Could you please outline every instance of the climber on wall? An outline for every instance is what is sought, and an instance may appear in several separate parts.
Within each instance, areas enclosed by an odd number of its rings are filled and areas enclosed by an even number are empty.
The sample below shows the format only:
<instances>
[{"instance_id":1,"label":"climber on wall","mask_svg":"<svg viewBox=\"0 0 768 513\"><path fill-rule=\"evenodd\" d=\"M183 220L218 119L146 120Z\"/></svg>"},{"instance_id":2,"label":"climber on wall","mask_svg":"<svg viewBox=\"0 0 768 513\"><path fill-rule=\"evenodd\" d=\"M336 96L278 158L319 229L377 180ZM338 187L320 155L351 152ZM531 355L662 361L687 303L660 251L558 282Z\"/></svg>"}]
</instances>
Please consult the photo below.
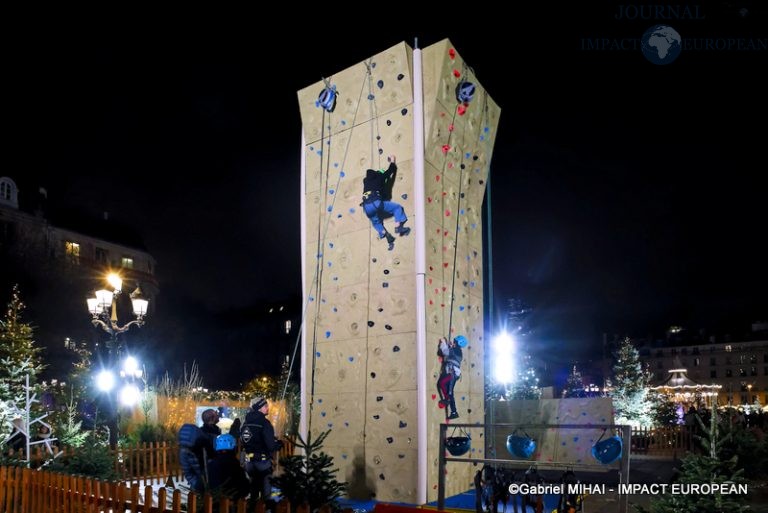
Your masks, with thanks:
<instances>
[{"instance_id":1,"label":"climber on wall","mask_svg":"<svg viewBox=\"0 0 768 513\"><path fill-rule=\"evenodd\" d=\"M456 408L454 396L454 388L456 381L461 377L461 364L463 357L462 349L468 345L468 341L462 334L450 341L444 337L439 340L437 355L442 358L441 373L438 379L437 386L440 398L440 405L445 408L450 407L450 414L446 409L447 419L454 419L459 417Z\"/></svg>"},{"instance_id":2,"label":"climber on wall","mask_svg":"<svg viewBox=\"0 0 768 513\"><path fill-rule=\"evenodd\" d=\"M379 170L367 169L363 184L363 197L362 206L373 227L378 233L380 239L386 238L391 252L394 248L394 238L386 229L383 224L383 217L393 216L398 224L393 231L403 237L410 233L410 228L404 226L407 220L402 206L395 202L391 201L391 182L397 170L396 157L393 155L387 159L390 164L388 168Z\"/></svg>"}]
</instances>

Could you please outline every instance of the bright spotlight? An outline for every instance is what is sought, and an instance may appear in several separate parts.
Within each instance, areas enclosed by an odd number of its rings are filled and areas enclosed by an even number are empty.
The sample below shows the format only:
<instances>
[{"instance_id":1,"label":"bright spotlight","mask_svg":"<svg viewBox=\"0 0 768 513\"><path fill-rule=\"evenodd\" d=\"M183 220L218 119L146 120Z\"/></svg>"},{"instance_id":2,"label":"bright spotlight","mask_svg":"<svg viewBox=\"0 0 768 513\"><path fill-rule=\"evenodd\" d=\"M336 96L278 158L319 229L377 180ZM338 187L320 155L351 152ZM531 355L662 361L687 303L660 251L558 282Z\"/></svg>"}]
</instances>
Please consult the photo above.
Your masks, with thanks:
<instances>
[{"instance_id":1,"label":"bright spotlight","mask_svg":"<svg viewBox=\"0 0 768 513\"><path fill-rule=\"evenodd\" d=\"M492 346L493 370L493 376L494 380L500 383L509 383L514 381L514 356L515 346L514 341L510 335L506 332L502 332L493 339Z\"/></svg>"},{"instance_id":2,"label":"bright spotlight","mask_svg":"<svg viewBox=\"0 0 768 513\"><path fill-rule=\"evenodd\" d=\"M136 358L132 356L128 356L124 361L123 366L123 370L127 376L136 376L139 370L139 363Z\"/></svg>"},{"instance_id":3,"label":"bright spotlight","mask_svg":"<svg viewBox=\"0 0 768 513\"><path fill-rule=\"evenodd\" d=\"M130 407L136 405L140 401L141 395L139 390L137 386L132 384L127 384L120 390L120 402L122 405Z\"/></svg>"},{"instance_id":4,"label":"bright spotlight","mask_svg":"<svg viewBox=\"0 0 768 513\"><path fill-rule=\"evenodd\" d=\"M97 374L96 378L96 382L97 388L101 391L105 392L109 392L113 388L115 384L115 380L114 376L109 370L103 370Z\"/></svg>"}]
</instances>

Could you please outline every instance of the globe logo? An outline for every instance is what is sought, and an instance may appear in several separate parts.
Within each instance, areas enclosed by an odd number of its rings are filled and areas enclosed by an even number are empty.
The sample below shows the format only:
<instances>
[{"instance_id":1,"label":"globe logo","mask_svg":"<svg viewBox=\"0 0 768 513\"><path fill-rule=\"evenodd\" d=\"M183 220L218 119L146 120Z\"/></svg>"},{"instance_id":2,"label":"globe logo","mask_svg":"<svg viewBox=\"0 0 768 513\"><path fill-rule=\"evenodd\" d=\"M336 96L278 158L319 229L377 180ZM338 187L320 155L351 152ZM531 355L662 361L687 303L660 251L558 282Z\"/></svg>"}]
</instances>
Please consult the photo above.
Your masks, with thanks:
<instances>
[{"instance_id":1,"label":"globe logo","mask_svg":"<svg viewBox=\"0 0 768 513\"><path fill-rule=\"evenodd\" d=\"M664 65L669 64L676 60L680 53L682 48L680 34L671 27L664 25L656 25L647 30L643 35L641 41L642 45L641 47L643 55L651 62L658 65Z\"/></svg>"}]
</instances>

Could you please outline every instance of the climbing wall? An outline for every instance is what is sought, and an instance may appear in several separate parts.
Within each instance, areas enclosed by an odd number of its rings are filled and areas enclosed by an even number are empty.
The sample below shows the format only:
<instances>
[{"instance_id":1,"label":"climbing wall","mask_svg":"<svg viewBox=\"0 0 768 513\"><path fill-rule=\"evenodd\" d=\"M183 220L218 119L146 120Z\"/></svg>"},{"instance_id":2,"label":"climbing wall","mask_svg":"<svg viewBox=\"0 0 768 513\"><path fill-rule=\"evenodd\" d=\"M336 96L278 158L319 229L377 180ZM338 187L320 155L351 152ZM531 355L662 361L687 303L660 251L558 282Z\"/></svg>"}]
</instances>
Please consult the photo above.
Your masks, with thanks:
<instances>
[{"instance_id":1,"label":"climbing wall","mask_svg":"<svg viewBox=\"0 0 768 513\"><path fill-rule=\"evenodd\" d=\"M440 336L464 334L469 340L455 396L461 423L483 423L483 290L481 209L499 111L447 39L422 51L425 128L425 195L417 198L414 192L412 48L402 43L326 79L339 92L335 109L330 113L318 106L318 96L327 84L320 81L298 92L305 142L304 192L306 265L304 271L307 311L304 324L307 391L312 436L331 429L324 447L340 468L340 477L350 482L354 496L415 503L417 498L417 449L426 443L428 460L428 500L436 499L438 424L446 419L445 410L438 407L436 383L440 368L436 352ZM398 168L391 199L403 205L413 231L407 237L398 237L391 252L373 229L360 205L365 169L388 167L386 156L396 154ZM427 440L417 439L417 279L424 280L427 330ZM425 203L426 277L416 276L414 202ZM459 493L472 486L473 466L449 465L447 493ZM465 105L456 101L456 86L465 77L478 87L472 101ZM477 435L469 456L482 457L484 441ZM394 219L383 222L389 231L394 234Z\"/></svg>"}]
</instances>

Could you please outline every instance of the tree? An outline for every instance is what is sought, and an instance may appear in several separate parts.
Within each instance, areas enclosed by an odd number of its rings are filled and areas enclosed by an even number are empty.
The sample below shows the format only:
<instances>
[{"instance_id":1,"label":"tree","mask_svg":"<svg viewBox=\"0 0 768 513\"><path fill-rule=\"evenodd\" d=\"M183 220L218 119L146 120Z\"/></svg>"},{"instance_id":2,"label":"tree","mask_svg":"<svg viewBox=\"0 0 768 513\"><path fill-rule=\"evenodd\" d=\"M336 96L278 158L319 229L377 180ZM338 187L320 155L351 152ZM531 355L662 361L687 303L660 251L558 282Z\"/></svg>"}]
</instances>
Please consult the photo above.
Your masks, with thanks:
<instances>
[{"instance_id":1,"label":"tree","mask_svg":"<svg viewBox=\"0 0 768 513\"><path fill-rule=\"evenodd\" d=\"M12 298L8 304L5 316L0 322L0 400L13 402L20 407L25 403L26 394L25 390L27 374L31 384L36 382L36 377L46 368L41 362L40 353L42 349L35 345L32 326L20 320L25 307L21 299L18 285L14 285L12 292Z\"/></svg>"},{"instance_id":2,"label":"tree","mask_svg":"<svg viewBox=\"0 0 768 513\"><path fill-rule=\"evenodd\" d=\"M530 356L526 355L524 359L527 366L526 370L518 376L518 379L514 385L512 390L508 397L510 399L516 399L533 400L541 398L541 389L539 386L539 380L537 376L534 367L532 366Z\"/></svg>"},{"instance_id":3,"label":"tree","mask_svg":"<svg viewBox=\"0 0 768 513\"><path fill-rule=\"evenodd\" d=\"M566 398L581 397L584 393L584 382L581 373L577 370L577 366L573 364L572 370L567 379L563 392L563 397Z\"/></svg>"},{"instance_id":4,"label":"tree","mask_svg":"<svg viewBox=\"0 0 768 513\"><path fill-rule=\"evenodd\" d=\"M294 512L298 506L307 503L311 512L317 511L321 506L328 504L335 510L340 509L336 501L346 490L347 484L336 480L337 468L333 468L333 458L321 451L323 442L329 434L330 430L321 433L314 441L309 433L306 443L299 434L297 446L303 450L304 454L281 458L280 462L283 472L279 477L273 478L273 482L281 491L282 495L288 499Z\"/></svg>"},{"instance_id":5,"label":"tree","mask_svg":"<svg viewBox=\"0 0 768 513\"><path fill-rule=\"evenodd\" d=\"M719 438L717 424L717 412L714 408L711 427L707 428L697 415L697 421L704 436L697 437L706 450L705 454L688 453L683 459L677 482L683 484L703 483L737 485L748 482L743 476L743 469L737 469L738 457L735 455L727 459L723 458L722 447L731 437L731 433ZM745 505L747 494L723 494L719 493L703 494L669 494L661 495L652 502L649 510L638 508L641 513L715 513L720 512L739 513L748 511L749 507Z\"/></svg>"},{"instance_id":6,"label":"tree","mask_svg":"<svg viewBox=\"0 0 768 513\"><path fill-rule=\"evenodd\" d=\"M648 393L647 398L651 405L650 415L652 423L656 426L665 426L676 425L678 421L677 405L666 396L655 391Z\"/></svg>"},{"instance_id":7,"label":"tree","mask_svg":"<svg viewBox=\"0 0 768 513\"><path fill-rule=\"evenodd\" d=\"M614 373L612 397L617 424L648 425L650 421L651 404L647 397L650 380L650 374L642 368L638 351L626 337L622 342L616 354L616 362L613 369Z\"/></svg>"}]
</instances>

